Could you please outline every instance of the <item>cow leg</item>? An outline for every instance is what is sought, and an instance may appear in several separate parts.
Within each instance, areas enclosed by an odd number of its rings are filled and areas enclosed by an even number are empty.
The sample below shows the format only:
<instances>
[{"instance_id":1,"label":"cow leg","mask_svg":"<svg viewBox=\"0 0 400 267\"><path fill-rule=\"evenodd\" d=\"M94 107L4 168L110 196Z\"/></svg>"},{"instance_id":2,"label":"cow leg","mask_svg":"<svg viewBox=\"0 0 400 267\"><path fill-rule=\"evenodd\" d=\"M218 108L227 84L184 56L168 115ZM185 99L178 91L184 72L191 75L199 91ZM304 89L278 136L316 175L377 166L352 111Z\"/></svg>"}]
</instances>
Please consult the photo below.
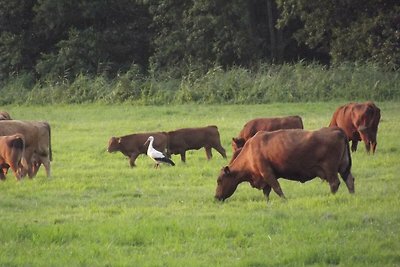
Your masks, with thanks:
<instances>
[{"instance_id":1,"label":"cow leg","mask_svg":"<svg viewBox=\"0 0 400 267\"><path fill-rule=\"evenodd\" d=\"M374 154L376 149L377 143L378 142L373 142L372 145L372 153Z\"/></svg>"},{"instance_id":2,"label":"cow leg","mask_svg":"<svg viewBox=\"0 0 400 267\"><path fill-rule=\"evenodd\" d=\"M185 151L184 151L180 153L181 159L182 162L186 162Z\"/></svg>"},{"instance_id":3,"label":"cow leg","mask_svg":"<svg viewBox=\"0 0 400 267\"><path fill-rule=\"evenodd\" d=\"M350 173L352 172L347 172L349 173L340 173L342 178L344 181L348 189L349 193L353 193L355 192L354 181L355 180L352 174Z\"/></svg>"},{"instance_id":4,"label":"cow leg","mask_svg":"<svg viewBox=\"0 0 400 267\"><path fill-rule=\"evenodd\" d=\"M214 146L214 150L215 149L220 153L222 157L226 159L227 158L225 149L220 145L216 146Z\"/></svg>"},{"instance_id":5,"label":"cow leg","mask_svg":"<svg viewBox=\"0 0 400 267\"><path fill-rule=\"evenodd\" d=\"M353 152L355 152L357 150L358 140L354 140L353 138L351 148L352 153Z\"/></svg>"},{"instance_id":6,"label":"cow leg","mask_svg":"<svg viewBox=\"0 0 400 267\"><path fill-rule=\"evenodd\" d=\"M29 178L32 179L36 174L34 169L33 166L32 162L28 162L28 166L27 173ZM26 173L25 174L26 176Z\"/></svg>"},{"instance_id":7,"label":"cow leg","mask_svg":"<svg viewBox=\"0 0 400 267\"><path fill-rule=\"evenodd\" d=\"M371 142L366 140L364 140L365 147L367 151L368 154L370 154L371 148Z\"/></svg>"},{"instance_id":8,"label":"cow leg","mask_svg":"<svg viewBox=\"0 0 400 267\"><path fill-rule=\"evenodd\" d=\"M286 198L282 190L278 181L274 178L275 179L271 182L271 186L276 194L278 194L281 198L286 199Z\"/></svg>"},{"instance_id":9,"label":"cow leg","mask_svg":"<svg viewBox=\"0 0 400 267\"><path fill-rule=\"evenodd\" d=\"M8 169L3 167L0 169L0 180L5 180L6 179L5 175L6 171L4 171Z\"/></svg>"},{"instance_id":10,"label":"cow leg","mask_svg":"<svg viewBox=\"0 0 400 267\"><path fill-rule=\"evenodd\" d=\"M210 160L212 158L212 154L211 147L205 147L206 154L207 160Z\"/></svg>"},{"instance_id":11,"label":"cow leg","mask_svg":"<svg viewBox=\"0 0 400 267\"><path fill-rule=\"evenodd\" d=\"M50 162L49 160L45 160L44 159L43 164L45 168L47 177L50 177L51 175L51 169Z\"/></svg>"},{"instance_id":12,"label":"cow leg","mask_svg":"<svg viewBox=\"0 0 400 267\"><path fill-rule=\"evenodd\" d=\"M335 174L337 173L333 174L327 177L327 180L330 186L331 191L334 195L337 192L340 184L340 181L337 174Z\"/></svg>"},{"instance_id":13,"label":"cow leg","mask_svg":"<svg viewBox=\"0 0 400 267\"><path fill-rule=\"evenodd\" d=\"M38 172L41 164L41 163L35 161L35 162L32 163L33 176L34 175L35 177Z\"/></svg>"},{"instance_id":14,"label":"cow leg","mask_svg":"<svg viewBox=\"0 0 400 267\"><path fill-rule=\"evenodd\" d=\"M269 186L272 187L272 188L276 194L278 194L281 198L286 199L286 198L277 179L274 177L269 176L266 180Z\"/></svg>"},{"instance_id":15,"label":"cow leg","mask_svg":"<svg viewBox=\"0 0 400 267\"><path fill-rule=\"evenodd\" d=\"M20 170L19 166L15 166L14 164L10 164L10 167L13 173L17 180L20 180L21 176L21 174L19 170Z\"/></svg>"},{"instance_id":16,"label":"cow leg","mask_svg":"<svg viewBox=\"0 0 400 267\"><path fill-rule=\"evenodd\" d=\"M18 182L22 177L22 176L19 170L20 169L13 170L15 169L12 169L13 173L17 180Z\"/></svg>"},{"instance_id":17,"label":"cow leg","mask_svg":"<svg viewBox=\"0 0 400 267\"><path fill-rule=\"evenodd\" d=\"M29 168L30 168L28 163L25 157L22 157L21 161L19 165L19 172L21 176L22 177L26 176L28 173Z\"/></svg>"},{"instance_id":18,"label":"cow leg","mask_svg":"<svg viewBox=\"0 0 400 267\"><path fill-rule=\"evenodd\" d=\"M279 195L281 198L286 199L286 198L283 192L277 179L276 179L274 174L271 168L267 167L265 167L261 165L262 166L260 172L261 175L265 184L264 188L263 189L264 191L265 186L268 186L273 189L275 193Z\"/></svg>"},{"instance_id":19,"label":"cow leg","mask_svg":"<svg viewBox=\"0 0 400 267\"><path fill-rule=\"evenodd\" d=\"M137 153L132 153L129 159L130 167L135 167L136 165L135 166L135 161L137 158L139 154Z\"/></svg>"},{"instance_id":20,"label":"cow leg","mask_svg":"<svg viewBox=\"0 0 400 267\"><path fill-rule=\"evenodd\" d=\"M266 198L267 202L269 202L269 195L271 191L271 187L268 185L267 185L263 188L263 192Z\"/></svg>"},{"instance_id":21,"label":"cow leg","mask_svg":"<svg viewBox=\"0 0 400 267\"><path fill-rule=\"evenodd\" d=\"M27 163L27 172L26 172L23 174L26 175L26 173L27 173L29 178L31 178L35 177L37 172L40 165L36 168L35 166L36 162L34 161L26 161Z\"/></svg>"}]
</instances>

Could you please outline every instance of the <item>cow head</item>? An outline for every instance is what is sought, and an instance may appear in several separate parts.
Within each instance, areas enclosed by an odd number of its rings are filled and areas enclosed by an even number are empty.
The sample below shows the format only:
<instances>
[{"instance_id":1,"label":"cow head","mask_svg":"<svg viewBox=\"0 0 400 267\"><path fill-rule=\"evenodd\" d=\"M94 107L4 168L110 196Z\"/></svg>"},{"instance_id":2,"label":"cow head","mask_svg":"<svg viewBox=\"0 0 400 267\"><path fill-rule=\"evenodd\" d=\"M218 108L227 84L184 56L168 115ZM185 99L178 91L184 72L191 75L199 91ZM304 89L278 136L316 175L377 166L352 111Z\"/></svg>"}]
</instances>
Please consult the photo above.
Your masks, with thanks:
<instances>
[{"instance_id":1,"label":"cow head","mask_svg":"<svg viewBox=\"0 0 400 267\"><path fill-rule=\"evenodd\" d=\"M361 138L365 144L366 149L368 153L371 151L371 147L372 148L372 152L375 153L376 146L377 144L377 137L376 139L377 133L377 129L375 129L363 126L358 127L358 131L360 135Z\"/></svg>"},{"instance_id":2,"label":"cow head","mask_svg":"<svg viewBox=\"0 0 400 267\"><path fill-rule=\"evenodd\" d=\"M372 153L375 153L376 148L377 144L377 136L378 126L381 117L380 113L380 109L370 102L367 102L367 106L365 111L359 115L357 122L358 127L357 130L359 134L361 139L365 144L366 149L368 154L372 148Z\"/></svg>"},{"instance_id":3,"label":"cow head","mask_svg":"<svg viewBox=\"0 0 400 267\"><path fill-rule=\"evenodd\" d=\"M238 183L235 178L236 178L234 173L230 171L229 167L227 166L223 168L222 168L217 180L217 186L216 191L215 198L220 201L223 201L231 196L235 191L238 185Z\"/></svg>"},{"instance_id":4,"label":"cow head","mask_svg":"<svg viewBox=\"0 0 400 267\"><path fill-rule=\"evenodd\" d=\"M117 151L119 151L120 148L121 138L113 137L111 137L108 144L108 149L106 150L110 153Z\"/></svg>"},{"instance_id":5,"label":"cow head","mask_svg":"<svg viewBox=\"0 0 400 267\"><path fill-rule=\"evenodd\" d=\"M243 147L245 143L245 139L243 138L232 138L232 145L233 151L239 150L238 149Z\"/></svg>"}]
</instances>

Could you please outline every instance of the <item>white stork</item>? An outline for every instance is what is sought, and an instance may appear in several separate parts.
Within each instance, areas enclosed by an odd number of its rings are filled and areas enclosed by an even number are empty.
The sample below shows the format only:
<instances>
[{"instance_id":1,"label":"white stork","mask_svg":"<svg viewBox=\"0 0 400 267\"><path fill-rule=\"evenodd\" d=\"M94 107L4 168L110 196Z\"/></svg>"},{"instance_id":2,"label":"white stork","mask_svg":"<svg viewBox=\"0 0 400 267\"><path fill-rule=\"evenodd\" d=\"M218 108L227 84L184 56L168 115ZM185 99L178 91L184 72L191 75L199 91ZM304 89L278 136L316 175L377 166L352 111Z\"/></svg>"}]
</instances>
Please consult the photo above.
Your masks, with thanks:
<instances>
[{"instance_id":1,"label":"white stork","mask_svg":"<svg viewBox=\"0 0 400 267\"><path fill-rule=\"evenodd\" d=\"M173 166L175 166L175 164L172 160L168 158L161 152L155 149L154 150L153 144L154 138L153 136L149 136L147 140L144 144L146 145L148 142L149 144L147 151L147 155L156 162L155 168L158 168L160 164L160 163L164 163L169 164Z\"/></svg>"}]
</instances>

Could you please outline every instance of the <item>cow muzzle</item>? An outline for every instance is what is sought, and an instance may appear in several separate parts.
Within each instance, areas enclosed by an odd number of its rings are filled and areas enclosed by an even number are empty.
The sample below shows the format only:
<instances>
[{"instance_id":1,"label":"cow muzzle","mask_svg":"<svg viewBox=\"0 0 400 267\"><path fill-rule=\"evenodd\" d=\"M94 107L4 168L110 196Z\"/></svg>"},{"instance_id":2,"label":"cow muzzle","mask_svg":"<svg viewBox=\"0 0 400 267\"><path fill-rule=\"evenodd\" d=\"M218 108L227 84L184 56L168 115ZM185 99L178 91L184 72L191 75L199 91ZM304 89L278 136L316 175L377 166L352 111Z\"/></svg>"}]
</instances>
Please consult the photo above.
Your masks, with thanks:
<instances>
[{"instance_id":1,"label":"cow muzzle","mask_svg":"<svg viewBox=\"0 0 400 267\"><path fill-rule=\"evenodd\" d=\"M224 202L225 198L224 197L215 195L215 200L222 202Z\"/></svg>"}]
</instances>

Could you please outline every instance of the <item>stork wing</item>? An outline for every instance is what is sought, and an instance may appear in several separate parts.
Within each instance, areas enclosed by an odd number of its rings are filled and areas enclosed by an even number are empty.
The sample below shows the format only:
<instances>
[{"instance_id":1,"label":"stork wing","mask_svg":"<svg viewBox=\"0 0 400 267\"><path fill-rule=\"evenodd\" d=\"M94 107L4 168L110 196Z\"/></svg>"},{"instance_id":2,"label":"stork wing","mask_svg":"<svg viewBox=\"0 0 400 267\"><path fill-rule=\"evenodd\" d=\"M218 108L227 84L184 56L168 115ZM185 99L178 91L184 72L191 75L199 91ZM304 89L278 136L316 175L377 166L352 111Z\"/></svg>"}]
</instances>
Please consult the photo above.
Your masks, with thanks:
<instances>
[{"instance_id":1,"label":"stork wing","mask_svg":"<svg viewBox=\"0 0 400 267\"><path fill-rule=\"evenodd\" d=\"M165 157L164 154L159 151L158 151L154 149L151 151L150 152L150 156L153 158L163 158Z\"/></svg>"}]
</instances>

